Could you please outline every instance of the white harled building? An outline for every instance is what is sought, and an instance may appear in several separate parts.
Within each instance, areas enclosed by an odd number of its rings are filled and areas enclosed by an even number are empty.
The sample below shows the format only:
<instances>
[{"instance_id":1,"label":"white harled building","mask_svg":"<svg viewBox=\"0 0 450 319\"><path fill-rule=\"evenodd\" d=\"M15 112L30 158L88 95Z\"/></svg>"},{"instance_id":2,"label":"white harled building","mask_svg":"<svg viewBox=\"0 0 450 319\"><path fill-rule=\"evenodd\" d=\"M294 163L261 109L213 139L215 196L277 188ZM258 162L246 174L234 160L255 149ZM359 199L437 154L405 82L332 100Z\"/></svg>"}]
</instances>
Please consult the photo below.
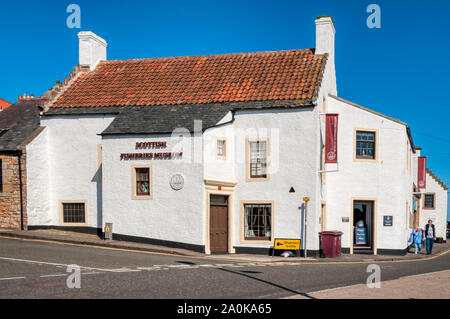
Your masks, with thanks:
<instances>
[{"instance_id":1,"label":"white harled building","mask_svg":"<svg viewBox=\"0 0 450 319\"><path fill-rule=\"evenodd\" d=\"M319 232L326 230L342 231L342 251L352 253L405 254L414 213L414 199L425 200L416 186L416 149L407 124L338 97L334 64L335 48L335 28L330 16L316 19L316 49L110 61L106 60L106 41L91 32L80 32L80 63L70 77L44 94L46 101L41 118L42 131L27 147L27 211L29 228L46 227L101 232L107 223L112 223L114 239L145 242L185 248L207 253L269 253L275 238L300 238L309 255L318 255L320 250ZM337 164L325 164L325 114L338 114ZM446 198L439 196L433 181L427 178L427 187L435 193L436 221L438 228L445 213ZM361 234L355 235L355 226L360 220L365 228L365 241L361 243ZM310 198L306 206L303 197Z\"/></svg>"}]
</instances>

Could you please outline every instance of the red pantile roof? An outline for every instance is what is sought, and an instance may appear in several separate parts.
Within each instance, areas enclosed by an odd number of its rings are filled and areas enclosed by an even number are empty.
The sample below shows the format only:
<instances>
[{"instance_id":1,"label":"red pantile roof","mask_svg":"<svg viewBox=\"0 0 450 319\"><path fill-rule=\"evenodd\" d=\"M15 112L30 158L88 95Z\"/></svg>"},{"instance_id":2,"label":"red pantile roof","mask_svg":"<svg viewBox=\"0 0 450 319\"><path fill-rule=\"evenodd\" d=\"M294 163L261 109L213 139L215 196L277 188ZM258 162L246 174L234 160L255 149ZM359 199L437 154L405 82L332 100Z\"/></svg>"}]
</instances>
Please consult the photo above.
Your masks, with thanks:
<instances>
[{"instance_id":1,"label":"red pantile roof","mask_svg":"<svg viewBox=\"0 0 450 319\"><path fill-rule=\"evenodd\" d=\"M0 98L0 110L3 110L7 108L12 104L10 103L9 102L5 100Z\"/></svg>"},{"instance_id":2,"label":"red pantile roof","mask_svg":"<svg viewBox=\"0 0 450 319\"><path fill-rule=\"evenodd\" d=\"M311 102L317 96L327 55L315 55L312 49L296 50L199 56L103 61L92 71L83 74L53 103L52 107L85 107L166 105L275 100L294 100Z\"/></svg>"}]
</instances>

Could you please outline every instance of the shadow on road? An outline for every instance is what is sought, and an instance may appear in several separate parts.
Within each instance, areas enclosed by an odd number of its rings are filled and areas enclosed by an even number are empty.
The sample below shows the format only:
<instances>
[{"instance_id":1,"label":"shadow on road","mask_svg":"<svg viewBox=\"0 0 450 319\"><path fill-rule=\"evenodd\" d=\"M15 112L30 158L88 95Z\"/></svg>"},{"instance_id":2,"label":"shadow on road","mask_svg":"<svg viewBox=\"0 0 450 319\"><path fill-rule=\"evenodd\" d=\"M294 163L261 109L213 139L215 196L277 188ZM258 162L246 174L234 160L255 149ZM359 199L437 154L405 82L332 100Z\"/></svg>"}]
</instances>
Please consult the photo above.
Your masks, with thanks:
<instances>
[{"instance_id":1,"label":"shadow on road","mask_svg":"<svg viewBox=\"0 0 450 319\"><path fill-rule=\"evenodd\" d=\"M229 269L221 268L217 268L220 270L237 275L243 276L253 280L261 282L278 288L289 292L294 294L303 296L310 299L317 299L306 293L299 292L283 286L277 284L269 281L254 277L244 273L230 270Z\"/></svg>"},{"instance_id":2,"label":"shadow on road","mask_svg":"<svg viewBox=\"0 0 450 319\"><path fill-rule=\"evenodd\" d=\"M248 275L249 274L259 274L263 272L255 271L233 271L228 269L222 268L217 268L217 269L230 273L237 275L243 276L253 280L261 282L278 288L289 292L294 294L303 296L310 299L317 299L306 293L299 292L272 282ZM196 265L196 263L187 261L177 261L178 263L190 265Z\"/></svg>"}]
</instances>

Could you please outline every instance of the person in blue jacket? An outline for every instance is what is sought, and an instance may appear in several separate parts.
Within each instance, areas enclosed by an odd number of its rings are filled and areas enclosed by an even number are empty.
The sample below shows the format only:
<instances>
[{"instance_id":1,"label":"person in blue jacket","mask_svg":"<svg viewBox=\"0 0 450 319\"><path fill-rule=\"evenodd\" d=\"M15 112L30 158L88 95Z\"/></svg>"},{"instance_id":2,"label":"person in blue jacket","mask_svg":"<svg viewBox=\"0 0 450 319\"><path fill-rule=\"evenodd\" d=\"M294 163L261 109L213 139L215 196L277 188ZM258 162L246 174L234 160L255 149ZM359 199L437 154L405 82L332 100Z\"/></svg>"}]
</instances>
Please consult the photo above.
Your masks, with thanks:
<instances>
[{"instance_id":1,"label":"person in blue jacket","mask_svg":"<svg viewBox=\"0 0 450 319\"><path fill-rule=\"evenodd\" d=\"M419 253L420 255L422 246L423 233L422 231L419 227L415 229L412 234L415 251L415 254Z\"/></svg>"},{"instance_id":2,"label":"person in blue jacket","mask_svg":"<svg viewBox=\"0 0 450 319\"><path fill-rule=\"evenodd\" d=\"M435 225L433 224L431 219L429 219L424 231L423 236L423 240L426 241L426 246L427 254L431 254L432 252L433 245L436 240L436 234Z\"/></svg>"}]
</instances>

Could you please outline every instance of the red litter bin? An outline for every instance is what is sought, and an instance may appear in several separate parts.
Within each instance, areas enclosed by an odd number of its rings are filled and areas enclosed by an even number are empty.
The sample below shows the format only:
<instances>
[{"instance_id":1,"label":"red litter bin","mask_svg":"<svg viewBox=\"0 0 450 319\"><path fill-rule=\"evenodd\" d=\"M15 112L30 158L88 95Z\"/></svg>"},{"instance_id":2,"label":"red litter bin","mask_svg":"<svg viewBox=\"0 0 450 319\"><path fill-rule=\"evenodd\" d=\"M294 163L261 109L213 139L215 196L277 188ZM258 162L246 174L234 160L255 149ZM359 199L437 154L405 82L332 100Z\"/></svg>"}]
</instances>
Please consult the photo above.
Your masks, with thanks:
<instances>
[{"instance_id":1,"label":"red litter bin","mask_svg":"<svg viewBox=\"0 0 450 319\"><path fill-rule=\"evenodd\" d=\"M319 233L321 241L321 246L323 255L327 258L332 258L337 257L341 255L341 237L343 233L344 232L336 231L325 231Z\"/></svg>"}]
</instances>

